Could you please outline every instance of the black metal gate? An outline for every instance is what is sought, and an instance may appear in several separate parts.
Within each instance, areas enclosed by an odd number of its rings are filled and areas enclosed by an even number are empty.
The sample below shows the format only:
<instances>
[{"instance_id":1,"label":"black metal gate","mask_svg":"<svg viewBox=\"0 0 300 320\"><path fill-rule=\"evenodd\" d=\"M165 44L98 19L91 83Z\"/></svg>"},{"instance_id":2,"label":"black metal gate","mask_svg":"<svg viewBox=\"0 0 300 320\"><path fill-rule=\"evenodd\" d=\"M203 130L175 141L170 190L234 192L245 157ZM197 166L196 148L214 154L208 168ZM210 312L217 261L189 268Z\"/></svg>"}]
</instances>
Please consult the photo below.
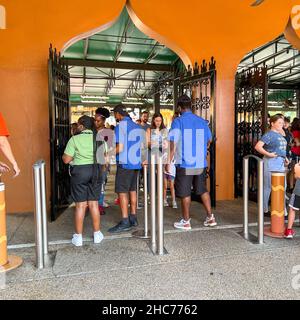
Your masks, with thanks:
<instances>
[{"instance_id":1,"label":"black metal gate","mask_svg":"<svg viewBox=\"0 0 300 320\"><path fill-rule=\"evenodd\" d=\"M212 56L209 66L204 59L200 67L196 62L193 69L189 66L187 72L180 77L179 90L180 95L187 94L192 100L192 104L193 112L207 121L211 130L213 138L209 149L207 174L209 183L209 187L212 205L214 208L216 205L216 178L215 171L216 139L215 105L216 72L216 62Z\"/></svg>"},{"instance_id":2,"label":"black metal gate","mask_svg":"<svg viewBox=\"0 0 300 320\"><path fill-rule=\"evenodd\" d=\"M262 156L256 152L254 148L265 130L267 122L267 111L268 85L267 68L253 68L236 75L236 82L235 115L235 196L238 197L243 195L243 159L246 155L253 154L258 156ZM255 161L249 162L249 199L256 201L257 189L257 164Z\"/></svg>"},{"instance_id":3,"label":"black metal gate","mask_svg":"<svg viewBox=\"0 0 300 320\"><path fill-rule=\"evenodd\" d=\"M69 103L70 89L70 78L67 66L61 61L60 54L50 46L49 53L48 67L49 77L49 109L50 131L50 157L51 179L51 220L53 221L70 205L70 178L67 166L63 163L62 158L66 145L70 137L70 107Z\"/></svg>"}]
</instances>

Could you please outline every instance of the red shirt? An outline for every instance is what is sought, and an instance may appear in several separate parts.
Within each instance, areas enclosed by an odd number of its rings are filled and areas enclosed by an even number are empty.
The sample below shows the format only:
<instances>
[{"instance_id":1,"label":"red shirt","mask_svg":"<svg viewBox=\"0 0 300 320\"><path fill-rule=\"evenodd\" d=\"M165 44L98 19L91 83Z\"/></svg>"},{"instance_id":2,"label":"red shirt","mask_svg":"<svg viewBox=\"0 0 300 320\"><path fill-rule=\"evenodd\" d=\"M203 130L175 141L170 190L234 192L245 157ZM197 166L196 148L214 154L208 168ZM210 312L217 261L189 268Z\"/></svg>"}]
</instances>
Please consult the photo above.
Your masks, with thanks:
<instances>
[{"instance_id":1,"label":"red shirt","mask_svg":"<svg viewBox=\"0 0 300 320\"><path fill-rule=\"evenodd\" d=\"M0 136L4 136L8 137L9 135L8 128L7 130L6 124L3 118L1 112L0 114Z\"/></svg>"}]
</instances>

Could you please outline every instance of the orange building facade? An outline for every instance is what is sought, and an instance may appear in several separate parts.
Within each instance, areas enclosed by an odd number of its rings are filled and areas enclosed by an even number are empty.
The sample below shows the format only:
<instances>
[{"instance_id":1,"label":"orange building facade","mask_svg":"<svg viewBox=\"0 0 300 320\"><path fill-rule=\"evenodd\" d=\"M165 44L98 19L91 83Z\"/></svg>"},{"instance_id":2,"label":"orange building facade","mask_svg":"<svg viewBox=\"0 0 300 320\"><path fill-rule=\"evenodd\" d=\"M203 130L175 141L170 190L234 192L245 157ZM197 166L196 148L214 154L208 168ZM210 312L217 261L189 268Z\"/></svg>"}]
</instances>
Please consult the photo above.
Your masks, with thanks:
<instances>
[{"instance_id":1,"label":"orange building facade","mask_svg":"<svg viewBox=\"0 0 300 320\"><path fill-rule=\"evenodd\" d=\"M7 212L33 212L33 195L32 166L35 161L42 158L49 164L50 144L49 140L48 77L47 64L49 43L60 51L92 31L108 28L115 22L125 5L133 22L143 33L167 46L180 56L184 63L193 65L195 61L209 60L212 55L217 62L216 123L216 188L218 200L234 199L234 108L235 74L240 61L250 51L272 40L283 33L296 48L300 49L300 0L267 0L257 6L251 6L255 0L206 1L192 0L150 0L87 0L83 2L78 0L59 0L47 1L29 0L25 1L13 0L2 0L0 4L6 10L1 10L2 14L6 12L6 19L2 20L3 29L0 29L0 110L5 118L11 135L10 141L22 172L20 177L13 180L8 176L4 180L7 186Z\"/></svg>"}]
</instances>

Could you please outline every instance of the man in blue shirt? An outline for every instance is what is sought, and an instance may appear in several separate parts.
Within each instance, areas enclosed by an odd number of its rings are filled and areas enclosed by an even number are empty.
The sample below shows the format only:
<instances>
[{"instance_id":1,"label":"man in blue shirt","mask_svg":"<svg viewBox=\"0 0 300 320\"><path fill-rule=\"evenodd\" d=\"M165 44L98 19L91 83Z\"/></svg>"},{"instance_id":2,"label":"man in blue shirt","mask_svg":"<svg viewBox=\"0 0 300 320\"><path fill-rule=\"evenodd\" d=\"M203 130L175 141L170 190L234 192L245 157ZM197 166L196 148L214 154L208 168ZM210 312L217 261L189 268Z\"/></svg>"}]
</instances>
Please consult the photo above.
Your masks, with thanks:
<instances>
[{"instance_id":1,"label":"man in blue shirt","mask_svg":"<svg viewBox=\"0 0 300 320\"><path fill-rule=\"evenodd\" d=\"M144 134L143 129L138 125L132 121L123 105L117 105L114 109L114 114L117 122L119 122L115 129L116 151L117 169L115 185L115 191L119 196L122 219L117 225L107 230L112 233L125 232L138 225L136 214L137 206L137 179L139 170L142 168L141 153L141 145ZM130 214L128 214L128 209L129 199L130 201Z\"/></svg>"},{"instance_id":2,"label":"man in blue shirt","mask_svg":"<svg viewBox=\"0 0 300 320\"><path fill-rule=\"evenodd\" d=\"M175 228L187 230L191 230L190 216L191 194L192 186L195 194L200 196L205 209L207 213L207 217L203 225L211 227L218 225L212 212L210 195L206 187L207 149L211 141L212 137L207 121L200 117L192 113L191 108L192 103L190 98L186 95L182 95L178 100L177 106L181 116L177 118L173 121L169 135L170 146L169 163L175 156L176 169L175 188L177 197L181 198L182 210L183 218L174 224ZM165 171L169 172L169 166L167 163Z\"/></svg>"}]
</instances>

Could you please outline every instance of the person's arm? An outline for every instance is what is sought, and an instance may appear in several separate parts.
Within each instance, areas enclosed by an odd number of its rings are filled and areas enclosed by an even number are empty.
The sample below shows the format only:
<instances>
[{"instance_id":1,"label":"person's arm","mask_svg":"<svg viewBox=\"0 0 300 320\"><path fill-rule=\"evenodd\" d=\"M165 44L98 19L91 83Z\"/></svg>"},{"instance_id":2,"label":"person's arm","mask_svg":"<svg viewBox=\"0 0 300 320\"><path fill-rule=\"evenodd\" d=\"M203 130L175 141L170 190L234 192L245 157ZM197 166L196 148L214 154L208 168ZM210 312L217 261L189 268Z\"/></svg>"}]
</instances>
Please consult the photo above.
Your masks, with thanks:
<instances>
[{"instance_id":1,"label":"person's arm","mask_svg":"<svg viewBox=\"0 0 300 320\"><path fill-rule=\"evenodd\" d=\"M74 138L72 137L69 141L65 149L64 153L62 157L63 162L66 164L67 164L71 163L74 159L75 151L75 147Z\"/></svg>"},{"instance_id":2,"label":"person's arm","mask_svg":"<svg viewBox=\"0 0 300 320\"><path fill-rule=\"evenodd\" d=\"M294 167L294 176L297 180L298 179L300 178L300 164L298 163L296 163Z\"/></svg>"},{"instance_id":3,"label":"person's arm","mask_svg":"<svg viewBox=\"0 0 300 320\"><path fill-rule=\"evenodd\" d=\"M175 119L172 124L171 128L169 132L168 138L169 146L169 151L167 161L167 163L165 167L165 171L168 172L171 170L170 165L173 160L174 159L177 146L179 139L180 131L179 133L180 127L179 122Z\"/></svg>"},{"instance_id":4,"label":"person's arm","mask_svg":"<svg viewBox=\"0 0 300 320\"><path fill-rule=\"evenodd\" d=\"M64 154L62 158L64 163L67 164L71 163L71 162L75 159L67 154Z\"/></svg>"},{"instance_id":5,"label":"person's arm","mask_svg":"<svg viewBox=\"0 0 300 320\"><path fill-rule=\"evenodd\" d=\"M146 131L146 144L148 148L151 148L151 128L148 128Z\"/></svg>"},{"instance_id":6,"label":"person's arm","mask_svg":"<svg viewBox=\"0 0 300 320\"><path fill-rule=\"evenodd\" d=\"M124 145L121 143L116 143L116 154L118 154L122 153L124 149Z\"/></svg>"},{"instance_id":7,"label":"person's arm","mask_svg":"<svg viewBox=\"0 0 300 320\"><path fill-rule=\"evenodd\" d=\"M12 165L15 173L14 177L16 177L20 174L20 170L14 156L9 142L6 136L0 136L0 150Z\"/></svg>"},{"instance_id":8,"label":"person's arm","mask_svg":"<svg viewBox=\"0 0 300 320\"><path fill-rule=\"evenodd\" d=\"M210 146L213 141L212 133L208 124L207 123L208 135L207 150L207 157L209 153Z\"/></svg>"},{"instance_id":9,"label":"person's arm","mask_svg":"<svg viewBox=\"0 0 300 320\"><path fill-rule=\"evenodd\" d=\"M300 146L300 141L298 137L296 137L295 139L294 137L294 142L295 146L298 146L296 147Z\"/></svg>"},{"instance_id":10,"label":"person's arm","mask_svg":"<svg viewBox=\"0 0 300 320\"><path fill-rule=\"evenodd\" d=\"M125 135L123 131L122 123L121 123L116 127L115 132L115 144L116 142L115 153L116 155L122 153L124 149L124 143L125 139L124 135Z\"/></svg>"},{"instance_id":11,"label":"person's arm","mask_svg":"<svg viewBox=\"0 0 300 320\"><path fill-rule=\"evenodd\" d=\"M262 140L258 141L255 147L255 150L259 153L265 156L270 158L274 158L278 156L277 155L276 153L271 153L266 151L263 147L265 144Z\"/></svg>"}]
</instances>

